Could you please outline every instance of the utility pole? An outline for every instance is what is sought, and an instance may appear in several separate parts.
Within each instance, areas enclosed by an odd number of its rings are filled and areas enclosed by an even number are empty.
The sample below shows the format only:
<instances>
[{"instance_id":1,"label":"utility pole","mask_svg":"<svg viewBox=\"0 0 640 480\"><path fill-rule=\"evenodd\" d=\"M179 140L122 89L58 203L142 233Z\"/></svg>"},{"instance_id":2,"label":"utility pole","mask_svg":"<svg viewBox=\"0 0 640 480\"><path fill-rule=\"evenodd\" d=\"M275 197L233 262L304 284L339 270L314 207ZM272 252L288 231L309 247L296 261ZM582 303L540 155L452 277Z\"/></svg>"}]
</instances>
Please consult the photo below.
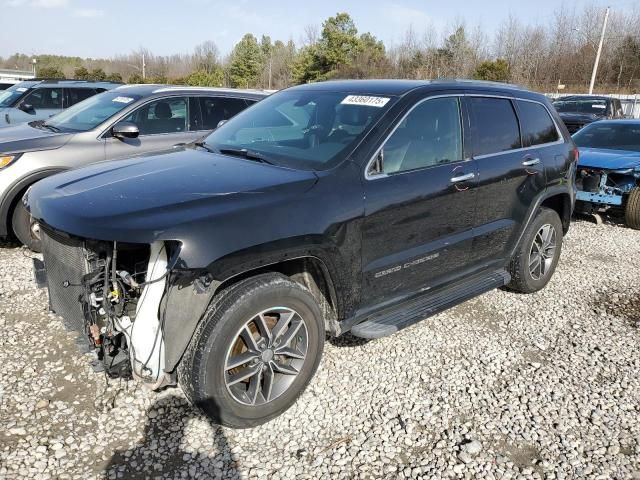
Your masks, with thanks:
<instances>
[{"instance_id":1,"label":"utility pole","mask_svg":"<svg viewBox=\"0 0 640 480\"><path fill-rule=\"evenodd\" d=\"M273 54L271 51L270 55L269 64L269 70L268 87L270 91L272 87L272 66Z\"/></svg>"},{"instance_id":2,"label":"utility pole","mask_svg":"<svg viewBox=\"0 0 640 480\"><path fill-rule=\"evenodd\" d=\"M593 92L595 82L598 68L606 30L610 7L607 7L604 18L601 36L600 39L594 64L591 79L589 90L589 94L592 94Z\"/></svg>"}]
</instances>

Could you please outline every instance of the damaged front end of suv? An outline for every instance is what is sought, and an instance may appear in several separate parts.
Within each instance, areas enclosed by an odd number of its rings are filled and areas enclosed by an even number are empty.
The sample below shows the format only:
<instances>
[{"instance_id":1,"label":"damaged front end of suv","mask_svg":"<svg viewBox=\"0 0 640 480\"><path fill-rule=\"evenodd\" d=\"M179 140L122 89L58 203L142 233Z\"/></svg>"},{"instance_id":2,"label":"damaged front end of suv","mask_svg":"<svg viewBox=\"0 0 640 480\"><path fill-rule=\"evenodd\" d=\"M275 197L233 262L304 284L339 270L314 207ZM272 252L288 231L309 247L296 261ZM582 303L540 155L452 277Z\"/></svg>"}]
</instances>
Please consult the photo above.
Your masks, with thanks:
<instances>
[{"instance_id":1,"label":"damaged front end of suv","mask_svg":"<svg viewBox=\"0 0 640 480\"><path fill-rule=\"evenodd\" d=\"M63 317L67 327L78 332L96 356L95 365L112 377L134 377L154 389L178 383L176 369L216 289L241 261L225 262L224 257L251 244L270 232L257 232L254 236L238 235L237 224L254 224L264 218L263 205L270 206L274 215L280 215L295 198L315 184L316 176L311 172L288 170L265 164L215 155L198 148L189 148L123 161L113 166L98 165L53 176L35 184L24 197L24 204L41 226L43 261L34 267L48 287L51 310ZM176 180L184 169L192 170L193 178L186 182ZM157 195L161 187L165 195Z\"/></svg>"},{"instance_id":2,"label":"damaged front end of suv","mask_svg":"<svg viewBox=\"0 0 640 480\"><path fill-rule=\"evenodd\" d=\"M172 272L169 262L175 262L180 248L179 243L158 241L150 245L84 240L42 227L43 248L51 310L63 317L68 328L77 331L97 356L94 368L105 371L109 377L137 378L155 389L175 383L175 375L166 371L167 353L163 332L167 298L165 294L168 285L177 283L177 274Z\"/></svg>"}]
</instances>

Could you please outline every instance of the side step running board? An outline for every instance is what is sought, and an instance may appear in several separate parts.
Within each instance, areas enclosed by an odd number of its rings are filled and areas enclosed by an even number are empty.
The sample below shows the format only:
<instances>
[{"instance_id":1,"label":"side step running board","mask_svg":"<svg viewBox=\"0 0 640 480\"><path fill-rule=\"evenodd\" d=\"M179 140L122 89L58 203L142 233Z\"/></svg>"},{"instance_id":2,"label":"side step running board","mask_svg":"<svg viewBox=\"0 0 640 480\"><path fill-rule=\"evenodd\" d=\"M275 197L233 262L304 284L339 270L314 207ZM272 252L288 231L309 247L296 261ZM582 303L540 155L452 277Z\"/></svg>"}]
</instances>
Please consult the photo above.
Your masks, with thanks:
<instances>
[{"instance_id":1,"label":"side step running board","mask_svg":"<svg viewBox=\"0 0 640 480\"><path fill-rule=\"evenodd\" d=\"M363 338L374 339L391 335L420 321L488 291L501 287L509 283L511 277L504 269L473 277L444 288L441 290L406 303L397 308L373 315L364 321L355 325L351 329L352 335Z\"/></svg>"}]
</instances>

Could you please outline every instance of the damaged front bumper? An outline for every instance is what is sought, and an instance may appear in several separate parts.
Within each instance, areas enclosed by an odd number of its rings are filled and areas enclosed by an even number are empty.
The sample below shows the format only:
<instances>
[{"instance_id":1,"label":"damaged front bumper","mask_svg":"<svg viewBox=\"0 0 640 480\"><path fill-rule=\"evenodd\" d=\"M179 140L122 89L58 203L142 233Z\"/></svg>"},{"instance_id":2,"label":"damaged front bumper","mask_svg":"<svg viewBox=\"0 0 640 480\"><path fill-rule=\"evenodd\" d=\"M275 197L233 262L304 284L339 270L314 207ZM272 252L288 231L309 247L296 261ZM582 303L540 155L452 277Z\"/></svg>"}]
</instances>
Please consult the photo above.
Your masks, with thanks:
<instances>
[{"instance_id":1,"label":"damaged front bumper","mask_svg":"<svg viewBox=\"0 0 640 480\"><path fill-rule=\"evenodd\" d=\"M611 208L623 208L629 193L640 182L640 170L636 169L610 170L593 167L579 167L576 178L577 191L576 198L577 202L576 209L579 213L593 213L606 211Z\"/></svg>"},{"instance_id":2,"label":"damaged front bumper","mask_svg":"<svg viewBox=\"0 0 640 480\"><path fill-rule=\"evenodd\" d=\"M43 261L34 260L34 272L38 285L48 287L50 309L62 317L67 328L77 331L97 354L108 374L113 377L134 377L154 389L175 383L175 374L167 369L165 358L164 310L161 305L166 294L171 271L169 264L172 253L167 242L158 241L148 245L127 245L78 239L43 227L42 233Z\"/></svg>"}]
</instances>

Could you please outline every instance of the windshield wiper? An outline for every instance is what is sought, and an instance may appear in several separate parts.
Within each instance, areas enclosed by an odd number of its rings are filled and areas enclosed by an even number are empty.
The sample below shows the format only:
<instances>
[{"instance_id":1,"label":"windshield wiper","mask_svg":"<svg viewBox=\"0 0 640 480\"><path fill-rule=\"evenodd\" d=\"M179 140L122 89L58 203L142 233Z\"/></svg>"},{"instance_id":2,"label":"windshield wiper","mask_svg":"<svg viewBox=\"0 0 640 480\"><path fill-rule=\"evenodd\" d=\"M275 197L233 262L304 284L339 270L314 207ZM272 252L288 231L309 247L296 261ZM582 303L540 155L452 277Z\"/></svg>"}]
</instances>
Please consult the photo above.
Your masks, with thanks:
<instances>
[{"instance_id":1,"label":"windshield wiper","mask_svg":"<svg viewBox=\"0 0 640 480\"><path fill-rule=\"evenodd\" d=\"M200 147L206 150L211 153L215 153L215 151L209 147L206 143L207 142L200 141L196 141L198 142L194 142L193 145Z\"/></svg>"},{"instance_id":2,"label":"windshield wiper","mask_svg":"<svg viewBox=\"0 0 640 480\"><path fill-rule=\"evenodd\" d=\"M269 160L259 153L244 149L222 148L218 150L220 154L235 156L241 157L250 160L252 160L267 164L274 165L274 163Z\"/></svg>"},{"instance_id":3,"label":"windshield wiper","mask_svg":"<svg viewBox=\"0 0 640 480\"><path fill-rule=\"evenodd\" d=\"M40 125L43 127L51 131L56 133L61 132L61 129L52 125L48 124L45 122L44 122Z\"/></svg>"}]
</instances>

